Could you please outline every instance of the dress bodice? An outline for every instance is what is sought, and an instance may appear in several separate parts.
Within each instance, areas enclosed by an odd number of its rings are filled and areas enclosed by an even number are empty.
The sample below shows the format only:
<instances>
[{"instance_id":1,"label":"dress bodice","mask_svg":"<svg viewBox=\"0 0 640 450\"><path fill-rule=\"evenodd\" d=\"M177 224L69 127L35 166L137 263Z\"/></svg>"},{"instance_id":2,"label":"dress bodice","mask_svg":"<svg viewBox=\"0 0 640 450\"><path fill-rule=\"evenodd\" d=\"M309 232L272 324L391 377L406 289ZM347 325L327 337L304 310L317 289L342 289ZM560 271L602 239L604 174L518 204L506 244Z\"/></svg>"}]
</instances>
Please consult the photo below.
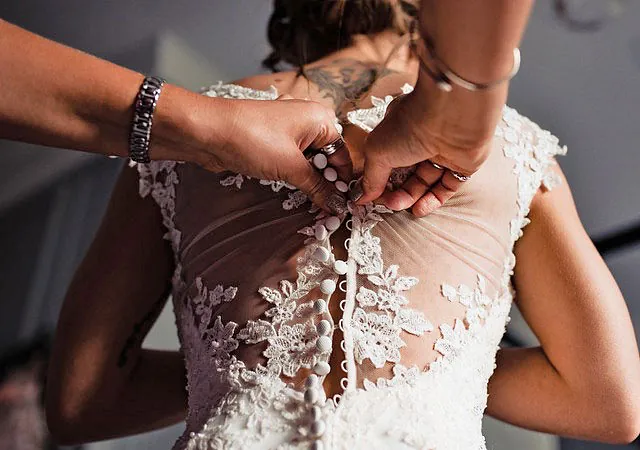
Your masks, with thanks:
<instances>
[{"instance_id":1,"label":"dress bodice","mask_svg":"<svg viewBox=\"0 0 640 450\"><path fill-rule=\"evenodd\" d=\"M540 186L553 184L553 156L562 152L555 137L506 106L487 162L444 207L422 219L404 211L395 213L380 205L350 206L346 217L329 216L311 206L304 194L283 182L251 179L235 173L214 174L194 165L163 161L139 166L141 196L151 195L160 206L176 260L173 288L174 310L187 369L189 408L186 432L176 445L176 449L287 449L291 448L340 449L485 449L480 425L487 398L487 387L514 294L510 281L515 263L513 247L527 221L528 206ZM383 118L391 97L383 99L372 98L373 107L350 112L349 121L369 132ZM220 83L205 91L205 95L268 100L277 98L275 90L261 91ZM396 186L411 173L412 167L394 171L389 183Z\"/></svg>"}]
</instances>

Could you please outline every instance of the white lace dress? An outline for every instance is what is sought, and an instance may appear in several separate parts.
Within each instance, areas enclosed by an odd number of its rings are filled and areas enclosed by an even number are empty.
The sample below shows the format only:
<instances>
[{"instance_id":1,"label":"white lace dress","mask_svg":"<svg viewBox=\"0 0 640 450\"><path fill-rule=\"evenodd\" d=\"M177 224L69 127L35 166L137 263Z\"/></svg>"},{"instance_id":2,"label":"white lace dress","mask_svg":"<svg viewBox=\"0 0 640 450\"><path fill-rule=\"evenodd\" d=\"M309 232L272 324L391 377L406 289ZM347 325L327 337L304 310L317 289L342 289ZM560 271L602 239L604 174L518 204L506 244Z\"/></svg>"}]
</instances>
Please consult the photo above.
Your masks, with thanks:
<instances>
[{"instance_id":1,"label":"white lace dress","mask_svg":"<svg viewBox=\"0 0 640 450\"><path fill-rule=\"evenodd\" d=\"M139 166L141 196L151 195L160 207L176 259L173 292L174 309L187 371L189 409L186 430L174 449L394 449L485 450L481 421L487 398L487 382L495 367L495 355L505 328L514 292L509 281L516 261L512 249L526 223L530 201L542 184L551 187L553 156L563 152L556 138L510 108L505 108L488 162L447 205L426 218L416 218L406 211L394 213L381 206L350 206L345 218L330 217L311 207L305 195L283 182L250 179L233 173L213 174L193 165L162 161ZM349 113L350 121L368 132L382 119L392 97L372 99L374 107ZM260 91L220 83L206 90L205 95L266 100L277 98L276 90ZM390 182L397 186L412 169L395 171Z\"/></svg>"}]
</instances>

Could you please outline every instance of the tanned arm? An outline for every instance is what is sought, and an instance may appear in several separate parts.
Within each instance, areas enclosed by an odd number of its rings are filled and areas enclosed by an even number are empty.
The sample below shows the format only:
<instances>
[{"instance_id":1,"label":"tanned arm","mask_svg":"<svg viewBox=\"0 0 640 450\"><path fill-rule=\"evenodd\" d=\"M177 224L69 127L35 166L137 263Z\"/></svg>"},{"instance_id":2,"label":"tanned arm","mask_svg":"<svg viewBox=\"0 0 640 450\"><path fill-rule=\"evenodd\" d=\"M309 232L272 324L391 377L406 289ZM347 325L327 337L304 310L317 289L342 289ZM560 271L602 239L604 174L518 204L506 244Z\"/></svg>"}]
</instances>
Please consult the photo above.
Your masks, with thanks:
<instances>
[{"instance_id":1,"label":"tanned arm","mask_svg":"<svg viewBox=\"0 0 640 450\"><path fill-rule=\"evenodd\" d=\"M640 360L633 327L624 300L614 279L583 228L575 208L569 188L563 178L563 184L548 192L538 193L531 207L531 220L516 248L517 264L514 272L518 307L541 343L541 347L520 349L503 349L498 352L497 368L489 384L488 414L521 427L572 437L616 443L632 442L640 432Z\"/></svg>"},{"instance_id":2,"label":"tanned arm","mask_svg":"<svg viewBox=\"0 0 640 450\"><path fill-rule=\"evenodd\" d=\"M90 249L75 275L63 306L56 334L46 388L46 410L49 427L55 439L66 445L117 437L159 428L184 420L186 408L185 376L183 358L178 352L145 350L141 348L142 341L159 314L168 297L174 263L169 244L164 239L160 211L151 198L141 199L137 194L137 175L134 170L125 168L116 186L103 222Z\"/></svg>"}]
</instances>

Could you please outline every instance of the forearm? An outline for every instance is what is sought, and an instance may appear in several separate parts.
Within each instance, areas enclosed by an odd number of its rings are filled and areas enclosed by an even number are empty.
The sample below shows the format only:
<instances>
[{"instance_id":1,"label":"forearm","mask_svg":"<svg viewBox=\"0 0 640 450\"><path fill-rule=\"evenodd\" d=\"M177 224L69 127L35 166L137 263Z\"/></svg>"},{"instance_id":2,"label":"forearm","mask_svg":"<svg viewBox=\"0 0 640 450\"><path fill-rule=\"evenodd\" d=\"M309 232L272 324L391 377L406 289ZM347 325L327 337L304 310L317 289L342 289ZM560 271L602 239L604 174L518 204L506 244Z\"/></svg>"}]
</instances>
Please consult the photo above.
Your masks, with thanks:
<instances>
[{"instance_id":1,"label":"forearm","mask_svg":"<svg viewBox=\"0 0 640 450\"><path fill-rule=\"evenodd\" d=\"M106 378L103 393L99 389L84 401L85 408L63 417L48 417L48 422L56 439L65 444L74 444L100 440L135 434L161 428L184 420L186 413L186 381L183 357L178 352L142 350L127 380L114 390Z\"/></svg>"},{"instance_id":2,"label":"forearm","mask_svg":"<svg viewBox=\"0 0 640 450\"><path fill-rule=\"evenodd\" d=\"M624 419L615 411L609 411L609 406L625 399L612 398L619 396L615 390L609 390L604 383L590 387L593 392L585 392L584 387L572 385L556 370L541 347L516 349L502 349L497 352L497 368L489 381L487 414L504 421L524 428L571 437L616 443L628 442L628 438L619 438L629 432L621 428ZM595 401L596 397L601 397L600 401Z\"/></svg>"},{"instance_id":3,"label":"forearm","mask_svg":"<svg viewBox=\"0 0 640 450\"><path fill-rule=\"evenodd\" d=\"M438 57L457 73L470 80L480 83L491 82L506 76L511 69L513 62L513 49L519 47L534 0L423 0L421 4L420 17L421 28L433 39Z\"/></svg>"},{"instance_id":4,"label":"forearm","mask_svg":"<svg viewBox=\"0 0 640 450\"><path fill-rule=\"evenodd\" d=\"M133 115L133 104L143 78L141 74L43 38L4 21L0 20L0 137L56 147L113 155L126 156L128 152L128 137ZM151 153L153 159L172 159L195 160L199 150L194 147L196 130L195 118L202 113L204 98L175 86L166 85L160 98L154 118ZM209 138L215 134L217 115L213 114L208 120ZM215 109L215 104L224 101L219 99L207 99L207 109Z\"/></svg>"}]
</instances>

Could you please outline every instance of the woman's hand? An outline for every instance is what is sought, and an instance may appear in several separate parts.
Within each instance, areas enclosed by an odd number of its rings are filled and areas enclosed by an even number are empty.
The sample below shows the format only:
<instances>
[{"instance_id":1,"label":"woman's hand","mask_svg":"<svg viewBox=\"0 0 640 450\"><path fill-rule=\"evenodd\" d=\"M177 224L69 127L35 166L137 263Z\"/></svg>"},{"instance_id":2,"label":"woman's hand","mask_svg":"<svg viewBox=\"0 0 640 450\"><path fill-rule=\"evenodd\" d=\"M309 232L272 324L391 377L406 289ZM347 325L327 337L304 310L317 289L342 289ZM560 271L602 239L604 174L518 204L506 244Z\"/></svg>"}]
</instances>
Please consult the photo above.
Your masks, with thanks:
<instances>
[{"instance_id":1,"label":"woman's hand","mask_svg":"<svg viewBox=\"0 0 640 450\"><path fill-rule=\"evenodd\" d=\"M415 90L397 102L387 116L368 138L364 174L360 190L353 193L362 202L372 201L382 194L392 168L409 166L418 164L416 173L399 190L384 195L381 200L390 208L398 210L411 207L414 215L423 216L435 210L455 194L466 177L477 171L488 155L490 142L507 96L508 83L504 83L491 90L471 92L454 85L451 92L441 92L422 67ZM477 83L490 83L505 77L513 67L513 49L518 46L526 25L533 1L523 0L516 2L509 0L476 1L454 0L446 1L424 0L420 2L419 27L421 34L430 36L434 43L435 55L453 71Z\"/></svg>"},{"instance_id":2,"label":"woman's hand","mask_svg":"<svg viewBox=\"0 0 640 450\"><path fill-rule=\"evenodd\" d=\"M150 154L151 158L196 162L211 170L232 170L246 175L286 181L308 194L313 202L336 213L346 206L344 197L305 160L301 152L308 147L321 147L335 141L339 136L334 126L335 114L329 109L313 102L281 99L276 101L231 100L206 97L167 83L163 88L153 119ZM132 117L132 106L143 78L140 74L51 41L0 20L0 137L55 147L127 157Z\"/></svg>"},{"instance_id":3,"label":"woman's hand","mask_svg":"<svg viewBox=\"0 0 640 450\"><path fill-rule=\"evenodd\" d=\"M294 99L287 95L272 101L213 99L202 97L204 101L212 103L212 109L205 108L197 120L202 124L197 141L203 143L193 160L208 170L215 171L229 170L246 175L265 179L286 181L306 193L315 204L338 215L346 210L346 198L308 162L302 152L308 148L320 148L339 139L340 135L335 126L336 118L333 111L316 102ZM217 124L209 126L214 115Z\"/></svg>"},{"instance_id":4,"label":"woman's hand","mask_svg":"<svg viewBox=\"0 0 640 450\"><path fill-rule=\"evenodd\" d=\"M395 210L411 208L415 216L425 216L444 204L462 185L461 176L470 176L477 171L488 156L491 140L505 100L507 91L507 84L485 92L469 92L454 86L452 92L442 92L427 75L422 73L413 92L397 99L389 106L388 114L367 138L366 145L364 174L359 187L351 195L361 204L379 198L388 207ZM411 166L417 164L416 171L400 188L392 192L383 192L392 168Z\"/></svg>"}]
</instances>

